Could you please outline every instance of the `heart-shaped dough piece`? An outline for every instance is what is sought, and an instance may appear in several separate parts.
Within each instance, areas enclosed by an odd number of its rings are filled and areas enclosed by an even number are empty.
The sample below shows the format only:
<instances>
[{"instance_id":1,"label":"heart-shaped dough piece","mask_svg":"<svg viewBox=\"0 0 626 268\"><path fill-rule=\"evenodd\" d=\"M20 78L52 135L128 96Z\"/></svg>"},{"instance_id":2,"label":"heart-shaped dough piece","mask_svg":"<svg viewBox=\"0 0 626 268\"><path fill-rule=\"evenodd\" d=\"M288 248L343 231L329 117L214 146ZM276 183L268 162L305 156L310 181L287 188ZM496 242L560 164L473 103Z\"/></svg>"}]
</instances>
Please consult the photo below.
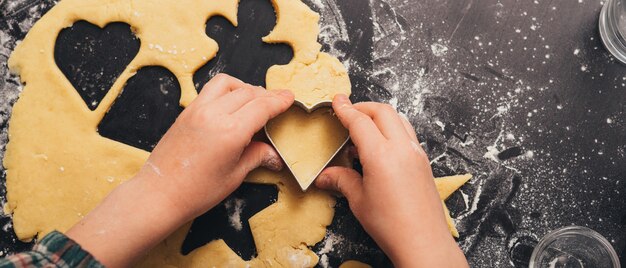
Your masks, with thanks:
<instances>
[{"instance_id":1,"label":"heart-shaped dough piece","mask_svg":"<svg viewBox=\"0 0 626 268\"><path fill-rule=\"evenodd\" d=\"M269 121L265 129L268 137L279 153L303 190L306 190L312 183L322 170L338 152L347 141L349 137L348 130L344 128L338 118L333 114L333 110L329 107L322 107L314 110L310 113L297 106L292 106L289 110Z\"/></svg>"}]
</instances>

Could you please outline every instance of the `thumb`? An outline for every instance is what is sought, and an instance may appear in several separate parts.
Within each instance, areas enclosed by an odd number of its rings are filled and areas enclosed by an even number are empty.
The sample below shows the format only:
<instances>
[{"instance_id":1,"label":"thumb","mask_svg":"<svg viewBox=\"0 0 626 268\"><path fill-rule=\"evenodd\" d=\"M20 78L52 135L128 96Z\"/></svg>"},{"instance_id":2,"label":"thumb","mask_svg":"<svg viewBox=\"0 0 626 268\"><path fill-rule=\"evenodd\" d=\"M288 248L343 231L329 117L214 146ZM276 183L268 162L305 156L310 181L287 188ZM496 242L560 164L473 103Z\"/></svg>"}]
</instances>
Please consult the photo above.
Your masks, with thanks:
<instances>
[{"instance_id":1,"label":"thumb","mask_svg":"<svg viewBox=\"0 0 626 268\"><path fill-rule=\"evenodd\" d=\"M337 166L326 168L318 177L315 183L317 187L321 189L335 191L341 193L347 198L349 203L358 202L357 200L361 196L362 190L362 177L357 171L351 168Z\"/></svg>"},{"instance_id":2,"label":"thumb","mask_svg":"<svg viewBox=\"0 0 626 268\"><path fill-rule=\"evenodd\" d=\"M265 143L261 142L253 141L245 148L240 158L237 166L239 171L243 172L244 177L250 172L255 169L262 166L267 168L271 170L278 171L283 168L283 163L279 155L273 147Z\"/></svg>"}]
</instances>

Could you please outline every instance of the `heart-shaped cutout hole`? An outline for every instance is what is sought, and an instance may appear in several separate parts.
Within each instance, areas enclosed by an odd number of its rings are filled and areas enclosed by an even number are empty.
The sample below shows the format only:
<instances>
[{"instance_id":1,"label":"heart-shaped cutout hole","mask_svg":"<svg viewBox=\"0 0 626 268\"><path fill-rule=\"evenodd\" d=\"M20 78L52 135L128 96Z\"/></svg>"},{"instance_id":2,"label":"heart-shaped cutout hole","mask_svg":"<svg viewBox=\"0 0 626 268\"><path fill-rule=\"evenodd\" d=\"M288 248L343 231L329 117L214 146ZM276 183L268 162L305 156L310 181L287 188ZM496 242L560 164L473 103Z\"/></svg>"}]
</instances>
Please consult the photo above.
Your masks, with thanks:
<instances>
[{"instance_id":1,"label":"heart-shaped cutout hole","mask_svg":"<svg viewBox=\"0 0 626 268\"><path fill-rule=\"evenodd\" d=\"M283 159L302 189L306 190L320 173L349 139L349 133L334 114L332 108L324 106L313 110L309 113L298 105L294 105L284 113L269 121L265 127L265 131L269 139Z\"/></svg>"},{"instance_id":2,"label":"heart-shaped cutout hole","mask_svg":"<svg viewBox=\"0 0 626 268\"><path fill-rule=\"evenodd\" d=\"M102 28L85 21L78 21L68 28L61 30L55 44L54 56L56 64L74 87L85 102L89 109L94 110L107 93L113 84L139 51L140 41L132 32L130 25L117 22L111 23Z\"/></svg>"}]
</instances>

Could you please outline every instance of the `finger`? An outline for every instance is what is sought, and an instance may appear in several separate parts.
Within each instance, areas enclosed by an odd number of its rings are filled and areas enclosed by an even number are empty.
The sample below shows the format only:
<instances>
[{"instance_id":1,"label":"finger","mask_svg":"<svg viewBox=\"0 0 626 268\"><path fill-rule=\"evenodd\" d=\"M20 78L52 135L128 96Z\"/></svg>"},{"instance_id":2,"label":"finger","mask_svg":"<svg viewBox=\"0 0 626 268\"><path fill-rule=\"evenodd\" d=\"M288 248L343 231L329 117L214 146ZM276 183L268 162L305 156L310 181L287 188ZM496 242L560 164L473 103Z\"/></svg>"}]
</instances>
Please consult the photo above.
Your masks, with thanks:
<instances>
[{"instance_id":1,"label":"finger","mask_svg":"<svg viewBox=\"0 0 626 268\"><path fill-rule=\"evenodd\" d=\"M351 168L335 166L337 167L328 167L319 175L315 182L316 186L321 189L339 192L347 198L349 203L358 202L362 192L362 177L358 172Z\"/></svg>"},{"instance_id":2,"label":"finger","mask_svg":"<svg viewBox=\"0 0 626 268\"><path fill-rule=\"evenodd\" d=\"M400 119L396 110L387 104L371 102L364 102L362 103L358 103L354 105L356 109L372 118L372 119L382 134L388 139L406 140L408 136L401 119Z\"/></svg>"},{"instance_id":3,"label":"finger","mask_svg":"<svg viewBox=\"0 0 626 268\"><path fill-rule=\"evenodd\" d=\"M221 73L216 75L204 85L198 96L198 100L205 102L211 101L216 99L236 89L251 86L234 77L230 76L226 74Z\"/></svg>"},{"instance_id":4,"label":"finger","mask_svg":"<svg viewBox=\"0 0 626 268\"><path fill-rule=\"evenodd\" d=\"M238 110L244 105L254 99L269 94L261 87L257 87L251 86L237 89L222 96L217 98L214 103L213 107L218 110L229 114L233 113Z\"/></svg>"},{"instance_id":5,"label":"finger","mask_svg":"<svg viewBox=\"0 0 626 268\"><path fill-rule=\"evenodd\" d=\"M284 112L293 104L294 96L291 92L284 90L286 91L270 92L268 95L256 98L247 103L234 113L232 115L246 127L250 127L253 133L258 131L272 118Z\"/></svg>"},{"instance_id":6,"label":"finger","mask_svg":"<svg viewBox=\"0 0 626 268\"><path fill-rule=\"evenodd\" d=\"M334 97L333 104L333 110L341 122L349 131L350 137L353 142L358 148L366 150L374 145L384 141L384 137L370 117L355 109L346 95L339 94Z\"/></svg>"},{"instance_id":7,"label":"finger","mask_svg":"<svg viewBox=\"0 0 626 268\"><path fill-rule=\"evenodd\" d=\"M279 155L272 146L262 142L253 141L245 148L239 160L237 167L237 172L241 172L241 178L245 177L249 172L259 167L265 167L271 170L278 171L283 168L283 163Z\"/></svg>"},{"instance_id":8,"label":"finger","mask_svg":"<svg viewBox=\"0 0 626 268\"><path fill-rule=\"evenodd\" d=\"M398 113L399 116L410 139L415 142L419 144L419 140L418 139L414 128L405 115L401 113Z\"/></svg>"}]
</instances>

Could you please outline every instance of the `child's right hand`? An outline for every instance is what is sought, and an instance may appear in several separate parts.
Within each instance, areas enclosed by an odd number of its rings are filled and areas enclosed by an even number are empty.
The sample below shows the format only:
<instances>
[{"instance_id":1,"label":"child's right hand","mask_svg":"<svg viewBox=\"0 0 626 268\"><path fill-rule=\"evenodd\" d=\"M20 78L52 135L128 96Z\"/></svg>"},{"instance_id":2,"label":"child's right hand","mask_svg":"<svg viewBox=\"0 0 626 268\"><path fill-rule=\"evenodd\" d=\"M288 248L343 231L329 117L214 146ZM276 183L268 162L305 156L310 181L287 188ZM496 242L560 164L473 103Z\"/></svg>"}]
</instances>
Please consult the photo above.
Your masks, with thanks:
<instances>
[{"instance_id":1,"label":"child's right hand","mask_svg":"<svg viewBox=\"0 0 626 268\"><path fill-rule=\"evenodd\" d=\"M337 95L333 102L333 109L344 126L349 130L351 138L356 147L363 169L363 177L353 169L342 167L329 167L322 172L316 181L316 185L320 188L341 192L348 200L351 210L366 230L397 267L467 267L468 265L463 254L450 234L445 221L442 207L427 156L419 144L413 127L390 106L378 103L360 103L352 105L346 95Z\"/></svg>"}]
</instances>

